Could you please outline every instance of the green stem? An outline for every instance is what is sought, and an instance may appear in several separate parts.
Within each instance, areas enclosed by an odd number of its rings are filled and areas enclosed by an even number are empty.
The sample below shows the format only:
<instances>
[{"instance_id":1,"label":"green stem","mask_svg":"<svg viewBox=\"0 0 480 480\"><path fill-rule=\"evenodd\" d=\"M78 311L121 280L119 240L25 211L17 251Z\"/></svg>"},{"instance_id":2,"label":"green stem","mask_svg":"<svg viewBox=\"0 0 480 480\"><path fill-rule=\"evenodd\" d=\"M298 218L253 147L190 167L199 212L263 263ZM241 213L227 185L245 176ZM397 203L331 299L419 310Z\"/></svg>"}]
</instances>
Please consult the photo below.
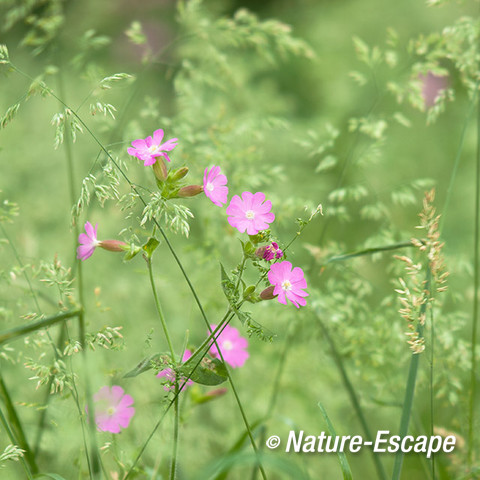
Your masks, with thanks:
<instances>
[{"instance_id":1,"label":"green stem","mask_svg":"<svg viewBox=\"0 0 480 480\"><path fill-rule=\"evenodd\" d=\"M480 102L477 102L477 140L476 163L475 205L474 247L474 288L473 313L471 339L471 352L470 356L471 362L470 388L469 409L468 448L468 467L472 466L476 440L474 431L476 427L475 422L476 385L477 381L476 374L476 357L477 331L479 307L479 295L480 271L479 261L480 251L479 247L480 237Z\"/></svg>"},{"instance_id":2,"label":"green stem","mask_svg":"<svg viewBox=\"0 0 480 480\"><path fill-rule=\"evenodd\" d=\"M402 438L406 436L408 432L414 397L418 368L421 354L417 353L412 353L403 405L399 431L399 436ZM404 453L400 448L395 457L394 470L393 468L392 480L399 480L400 478L404 457ZM427 268L425 290L429 291L431 287L431 271L429 265ZM427 305L427 300L420 306L419 319L425 316ZM423 325L418 322L417 331L420 339L423 335Z\"/></svg>"},{"instance_id":3,"label":"green stem","mask_svg":"<svg viewBox=\"0 0 480 480\"><path fill-rule=\"evenodd\" d=\"M40 329L45 328L73 317L79 316L81 312L80 310L76 310L55 315L29 324L19 326L9 330L0 333L0 344L7 343L15 339L28 334L29 333Z\"/></svg>"},{"instance_id":4,"label":"green stem","mask_svg":"<svg viewBox=\"0 0 480 480\"><path fill-rule=\"evenodd\" d=\"M319 324L330 347L332 354L332 356L339 371L345 388L348 394L357 417L364 431L365 440L373 443L374 439L371 432L362 409L359 399L351 382L340 354L333 339L330 334L329 331L318 314L316 317ZM372 456L377 472L378 478L382 480L386 480L386 473L378 456L372 449Z\"/></svg>"},{"instance_id":5,"label":"green stem","mask_svg":"<svg viewBox=\"0 0 480 480\"><path fill-rule=\"evenodd\" d=\"M273 383L273 386L270 398L265 414L263 422L272 417L278 395L280 384L281 374L282 374L286 359L288 350L292 344L292 338L296 330L296 327L294 323L290 323L288 329L283 348L278 364ZM262 452L265 444L266 430L265 425L262 425L259 444L259 451ZM251 480L256 480L258 472L258 466L254 465L252 472Z\"/></svg>"},{"instance_id":6,"label":"green stem","mask_svg":"<svg viewBox=\"0 0 480 480\"><path fill-rule=\"evenodd\" d=\"M170 480L175 480L176 476L177 466L178 442L179 436L179 398L178 394L180 390L179 389L178 381L176 381L175 384L174 414L174 430L172 452L172 459L170 471Z\"/></svg>"},{"instance_id":7,"label":"green stem","mask_svg":"<svg viewBox=\"0 0 480 480\"><path fill-rule=\"evenodd\" d=\"M88 364L86 336L84 312L82 310L79 315L79 335L82 348L82 358L83 376L85 379L85 390L88 413L88 420L90 447L90 454L91 476L94 479L100 478L101 470L101 462L96 437L95 409L91 389L89 378L90 378ZM81 267L77 272L81 273ZM82 293L80 297L84 297Z\"/></svg>"},{"instance_id":8,"label":"green stem","mask_svg":"<svg viewBox=\"0 0 480 480\"><path fill-rule=\"evenodd\" d=\"M13 430L18 446L26 451L24 455L30 471L34 474L38 473L38 467L36 464L35 458L32 451L29 446L21 423L14 406L2 376L0 374L0 395L6 407L9 421L12 426Z\"/></svg>"},{"instance_id":9,"label":"green stem","mask_svg":"<svg viewBox=\"0 0 480 480\"><path fill-rule=\"evenodd\" d=\"M434 326L433 309L431 309L430 312L431 344L430 347L430 380L429 378L430 388L430 436L433 437L434 433L434 343L435 337ZM435 452L433 452L431 458L431 469L432 479L435 479Z\"/></svg>"},{"instance_id":10,"label":"green stem","mask_svg":"<svg viewBox=\"0 0 480 480\"><path fill-rule=\"evenodd\" d=\"M161 321L165 336L170 350L172 362L175 364L177 363L174 352L173 344L172 344L163 312L161 305L158 298L155 284L153 275L151 258L146 258L146 261L148 269L150 282L157 312Z\"/></svg>"},{"instance_id":11,"label":"green stem","mask_svg":"<svg viewBox=\"0 0 480 480\"><path fill-rule=\"evenodd\" d=\"M3 413L2 409L0 407L0 421L2 424L9 438L13 445L17 445L18 447L18 443L12 431L9 426L8 422ZM29 480L33 480L32 472L23 455L20 458L22 464L24 468L26 474Z\"/></svg>"},{"instance_id":12,"label":"green stem","mask_svg":"<svg viewBox=\"0 0 480 480\"><path fill-rule=\"evenodd\" d=\"M52 396L50 392L55 377L52 374L49 378L45 391L45 395L44 399L43 406L38 423L37 429L37 433L34 445L34 454L36 458L38 454L40 447L44 429L47 413L47 407L49 403ZM65 325L61 329L58 338L56 345L57 345L57 350L59 350L64 342L66 330Z\"/></svg>"}]
</instances>

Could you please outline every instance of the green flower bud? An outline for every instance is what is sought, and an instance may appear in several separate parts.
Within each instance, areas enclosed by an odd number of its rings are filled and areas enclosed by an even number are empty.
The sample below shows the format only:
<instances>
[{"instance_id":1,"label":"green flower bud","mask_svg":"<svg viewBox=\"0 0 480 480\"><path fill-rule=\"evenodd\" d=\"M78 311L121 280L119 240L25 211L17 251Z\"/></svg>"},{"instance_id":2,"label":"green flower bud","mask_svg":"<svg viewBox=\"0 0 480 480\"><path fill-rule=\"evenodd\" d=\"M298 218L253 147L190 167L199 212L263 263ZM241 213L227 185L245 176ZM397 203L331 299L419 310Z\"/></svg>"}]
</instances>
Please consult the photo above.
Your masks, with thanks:
<instances>
[{"instance_id":1,"label":"green flower bud","mask_svg":"<svg viewBox=\"0 0 480 480\"><path fill-rule=\"evenodd\" d=\"M168 173L167 168L164 162L162 157L158 157L156 161L152 166L155 176L159 181L163 182L166 180Z\"/></svg>"},{"instance_id":2,"label":"green flower bud","mask_svg":"<svg viewBox=\"0 0 480 480\"><path fill-rule=\"evenodd\" d=\"M188 167L184 166L179 169L173 174L171 178L175 181L179 180L183 178L187 175L189 170Z\"/></svg>"}]
</instances>

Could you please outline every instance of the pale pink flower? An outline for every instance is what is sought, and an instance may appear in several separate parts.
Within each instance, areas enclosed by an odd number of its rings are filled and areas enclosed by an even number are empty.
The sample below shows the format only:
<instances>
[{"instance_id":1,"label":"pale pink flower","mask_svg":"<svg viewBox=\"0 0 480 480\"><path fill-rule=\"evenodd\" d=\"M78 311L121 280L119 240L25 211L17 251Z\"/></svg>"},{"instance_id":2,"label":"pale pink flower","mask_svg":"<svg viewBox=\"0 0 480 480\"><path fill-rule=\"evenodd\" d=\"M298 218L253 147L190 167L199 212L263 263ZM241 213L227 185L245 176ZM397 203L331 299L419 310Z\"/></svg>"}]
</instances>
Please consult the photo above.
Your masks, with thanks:
<instances>
[{"instance_id":1,"label":"pale pink flower","mask_svg":"<svg viewBox=\"0 0 480 480\"><path fill-rule=\"evenodd\" d=\"M261 191L254 194L250 192L243 192L241 199L237 194L232 198L229 205L226 210L227 215L229 215L228 220L231 226L238 229L240 233L246 232L250 235L256 235L259 231L267 229L269 226L268 224L274 221L275 215L270 212L272 206L269 200L265 201L265 195Z\"/></svg>"},{"instance_id":2,"label":"pale pink flower","mask_svg":"<svg viewBox=\"0 0 480 480\"><path fill-rule=\"evenodd\" d=\"M167 368L160 371L156 376L158 378L165 378L168 383L164 385L164 391L172 391L175 389L174 384L175 384L176 376L175 371L171 368ZM195 384L190 378L186 383L183 378L179 378L178 383L179 381L179 386L184 385L180 390L184 390L186 386L189 386ZM182 363L186 362L192 355L192 353L190 350L186 349L183 355L182 359Z\"/></svg>"},{"instance_id":3,"label":"pale pink flower","mask_svg":"<svg viewBox=\"0 0 480 480\"><path fill-rule=\"evenodd\" d=\"M240 336L239 331L234 327L227 325L220 334L216 338L216 344L213 343L209 351L213 357L220 358L217 346L220 348L224 361L234 368L243 366L245 362L249 357L249 353L247 352L248 342L246 338ZM216 329L217 325L210 325L212 332Z\"/></svg>"},{"instance_id":4,"label":"pale pink flower","mask_svg":"<svg viewBox=\"0 0 480 480\"><path fill-rule=\"evenodd\" d=\"M178 139L176 138L171 139L162 144L162 140L164 136L164 132L163 129L158 129L153 134L153 140L151 136L149 136L145 139L137 139L132 142L132 147L129 147L127 150L130 155L134 156L143 161L145 166L153 165L156 161L156 157L162 156L170 163L170 158L165 151L170 151L177 146Z\"/></svg>"},{"instance_id":5,"label":"pale pink flower","mask_svg":"<svg viewBox=\"0 0 480 480\"><path fill-rule=\"evenodd\" d=\"M78 240L80 244L77 248L77 258L83 261L89 258L93 253L96 247L100 247L106 250L114 252L123 252L128 250L128 245L124 242L117 240L105 240L99 241L97 238L97 229L98 225L97 223L94 229L90 222L86 222L85 227L86 233L79 234Z\"/></svg>"},{"instance_id":6,"label":"pale pink flower","mask_svg":"<svg viewBox=\"0 0 480 480\"><path fill-rule=\"evenodd\" d=\"M77 258L83 261L89 258L93 253L95 249L100 243L97 239L97 230L98 224L96 224L94 229L90 222L86 222L85 227L86 233L81 233L78 238L80 244L77 248Z\"/></svg>"},{"instance_id":7,"label":"pale pink flower","mask_svg":"<svg viewBox=\"0 0 480 480\"><path fill-rule=\"evenodd\" d=\"M214 204L221 207L222 205L227 203L228 187L226 187L227 181L227 177L220 173L220 167L214 166L209 170L205 168L203 183L203 188L206 195Z\"/></svg>"},{"instance_id":8,"label":"pale pink flower","mask_svg":"<svg viewBox=\"0 0 480 480\"><path fill-rule=\"evenodd\" d=\"M292 268L292 264L287 261L283 261L283 262L272 264L268 273L268 279L271 284L275 286L273 291L273 295L278 295L278 301L283 304L287 304L286 299L290 300L297 308L307 305L304 297L309 296L303 289L307 288L307 283L304 277L304 273L302 269L298 267Z\"/></svg>"},{"instance_id":9,"label":"pale pink flower","mask_svg":"<svg viewBox=\"0 0 480 480\"><path fill-rule=\"evenodd\" d=\"M97 393L92 396L95 403L95 421L99 430L114 433L120 433L120 428L127 428L136 410L132 407L134 400L130 395L124 394L124 390L119 386L111 386L113 387L103 386Z\"/></svg>"},{"instance_id":10,"label":"pale pink flower","mask_svg":"<svg viewBox=\"0 0 480 480\"><path fill-rule=\"evenodd\" d=\"M276 242L272 242L270 245L266 246L265 250L263 254L263 258L268 261L270 261L274 259L280 259L283 255L283 251L281 250Z\"/></svg>"},{"instance_id":11,"label":"pale pink flower","mask_svg":"<svg viewBox=\"0 0 480 480\"><path fill-rule=\"evenodd\" d=\"M449 80L449 76L437 75L429 71L426 76L421 74L420 73L418 77L422 83L422 94L426 107L430 108L434 106L437 98L441 95L442 91L448 88Z\"/></svg>"}]
</instances>

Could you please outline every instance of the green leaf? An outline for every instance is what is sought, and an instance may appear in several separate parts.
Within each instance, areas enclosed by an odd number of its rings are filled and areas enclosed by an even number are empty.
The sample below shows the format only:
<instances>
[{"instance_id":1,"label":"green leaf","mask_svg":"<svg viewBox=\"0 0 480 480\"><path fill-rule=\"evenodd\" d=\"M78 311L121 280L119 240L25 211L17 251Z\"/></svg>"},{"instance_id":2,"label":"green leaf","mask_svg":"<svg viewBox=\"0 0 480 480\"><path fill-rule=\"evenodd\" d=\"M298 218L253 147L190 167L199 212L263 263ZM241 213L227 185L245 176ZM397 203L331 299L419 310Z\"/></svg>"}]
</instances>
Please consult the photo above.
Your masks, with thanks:
<instances>
[{"instance_id":1,"label":"green leaf","mask_svg":"<svg viewBox=\"0 0 480 480\"><path fill-rule=\"evenodd\" d=\"M146 257L151 258L153 254L153 253L160 243L156 238L152 237L150 237L147 242L147 243L143 245L143 249L146 253Z\"/></svg>"},{"instance_id":2,"label":"green leaf","mask_svg":"<svg viewBox=\"0 0 480 480\"><path fill-rule=\"evenodd\" d=\"M124 378L129 378L134 377L151 369L157 364L163 365L168 365L170 358L169 354L163 353L158 353L147 357L143 360L133 369L124 375Z\"/></svg>"},{"instance_id":3,"label":"green leaf","mask_svg":"<svg viewBox=\"0 0 480 480\"><path fill-rule=\"evenodd\" d=\"M353 478L350 467L348 461L344 452L337 452L338 457L344 480L352 480ZM326 423L330 436L332 436L334 439L337 435L333 426L322 404L318 402L318 407L319 407Z\"/></svg>"},{"instance_id":4,"label":"green leaf","mask_svg":"<svg viewBox=\"0 0 480 480\"><path fill-rule=\"evenodd\" d=\"M191 379L195 382L204 385L210 385L208 386L218 385L224 382L228 379L228 374L224 363L217 359L211 359L207 357L204 357L192 373L191 364L187 365L182 365L178 370L180 374Z\"/></svg>"}]
</instances>

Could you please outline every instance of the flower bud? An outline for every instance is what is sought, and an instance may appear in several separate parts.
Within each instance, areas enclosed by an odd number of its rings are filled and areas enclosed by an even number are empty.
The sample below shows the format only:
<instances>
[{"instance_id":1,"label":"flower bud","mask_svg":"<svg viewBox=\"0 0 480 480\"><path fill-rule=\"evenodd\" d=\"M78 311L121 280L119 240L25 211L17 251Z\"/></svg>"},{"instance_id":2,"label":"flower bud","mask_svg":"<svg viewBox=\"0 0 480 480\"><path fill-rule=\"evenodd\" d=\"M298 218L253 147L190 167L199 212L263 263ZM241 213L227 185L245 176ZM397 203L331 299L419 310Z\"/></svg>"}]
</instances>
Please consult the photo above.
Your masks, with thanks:
<instances>
[{"instance_id":1,"label":"flower bud","mask_svg":"<svg viewBox=\"0 0 480 480\"><path fill-rule=\"evenodd\" d=\"M218 397L224 395L228 392L228 389L223 387L224 388L220 388L207 392L206 395L207 397L211 397L213 398Z\"/></svg>"},{"instance_id":2,"label":"flower bud","mask_svg":"<svg viewBox=\"0 0 480 480\"><path fill-rule=\"evenodd\" d=\"M166 180L168 173L167 168L164 162L162 157L158 157L155 162L152 166L155 176L157 179L163 182Z\"/></svg>"},{"instance_id":3,"label":"flower bud","mask_svg":"<svg viewBox=\"0 0 480 480\"><path fill-rule=\"evenodd\" d=\"M273 284L272 286L268 287L261 292L260 294L260 298L263 300L270 300L275 298L278 296L273 294L275 287Z\"/></svg>"},{"instance_id":4,"label":"flower bud","mask_svg":"<svg viewBox=\"0 0 480 480\"><path fill-rule=\"evenodd\" d=\"M199 194L203 191L203 186L197 185L188 185L190 186L183 187L178 191L177 196L183 198L191 197L195 196Z\"/></svg>"},{"instance_id":5,"label":"flower bud","mask_svg":"<svg viewBox=\"0 0 480 480\"><path fill-rule=\"evenodd\" d=\"M177 170L171 177L173 181L179 180L183 178L187 175L189 170L188 167L184 166Z\"/></svg>"},{"instance_id":6,"label":"flower bud","mask_svg":"<svg viewBox=\"0 0 480 480\"><path fill-rule=\"evenodd\" d=\"M98 246L106 250L114 252L121 252L125 251L129 249L129 246L124 242L117 240L103 240L98 243Z\"/></svg>"}]
</instances>

